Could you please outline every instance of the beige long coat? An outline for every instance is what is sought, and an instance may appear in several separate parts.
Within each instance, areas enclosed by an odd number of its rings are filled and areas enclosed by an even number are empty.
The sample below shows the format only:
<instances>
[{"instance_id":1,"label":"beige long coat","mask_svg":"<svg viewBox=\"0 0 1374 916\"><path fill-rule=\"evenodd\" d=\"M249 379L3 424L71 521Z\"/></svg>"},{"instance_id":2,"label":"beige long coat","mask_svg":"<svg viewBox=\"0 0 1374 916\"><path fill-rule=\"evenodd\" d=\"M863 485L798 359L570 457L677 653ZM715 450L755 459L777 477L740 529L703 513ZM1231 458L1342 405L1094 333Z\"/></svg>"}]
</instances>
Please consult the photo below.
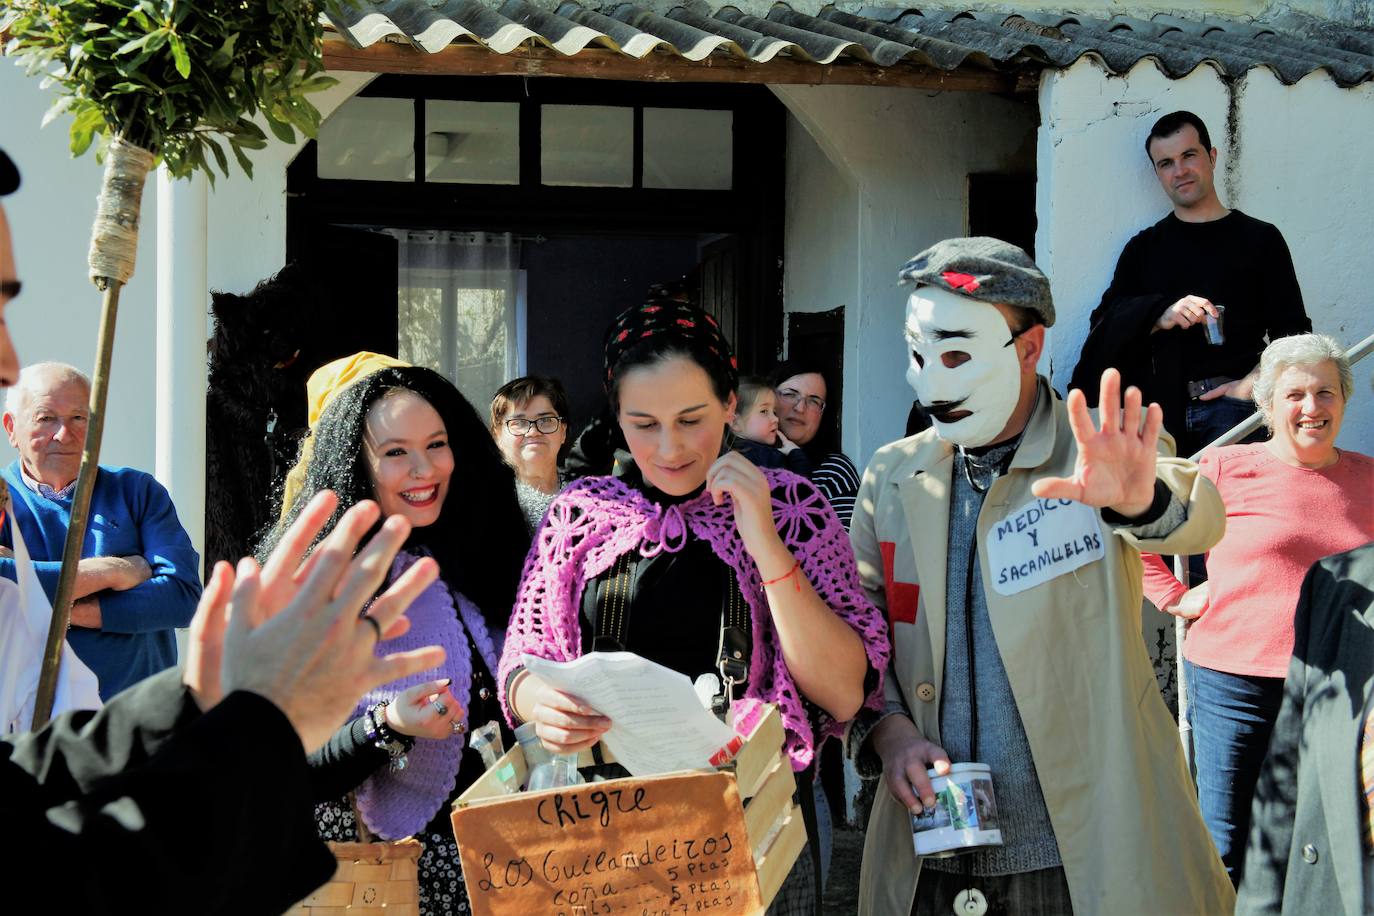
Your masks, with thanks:
<instances>
[{"instance_id":1,"label":"beige long coat","mask_svg":"<svg viewBox=\"0 0 1374 916\"><path fill-rule=\"evenodd\" d=\"M1099 914L1231 914L1235 895L1203 822L1183 758L1178 733L1160 693L1141 633L1141 550L1158 554L1201 553L1220 540L1225 523L1220 495L1189 461L1161 457L1157 476L1188 506L1188 520L1164 539L1143 541L1103 523L1104 557L1009 598L998 594L988 576L987 551L981 549L983 583L993 630L1021 716L1060 850L1076 916ZM851 530L863 584L890 621L894 650L887 683L888 699L900 699L925 737L940 743L939 716L945 646L947 541L953 450L931 430L880 449L864 475ZM978 543L984 545L993 526L1032 500L1031 483L1040 477L1071 475L1077 451L1064 408L1042 379L1042 395L1008 473L991 485L977 522ZM866 836L858 912L878 916L906 916L911 910L919 871L906 810L880 785ZM1003 797L999 806L1015 805L1016 799Z\"/></svg>"}]
</instances>

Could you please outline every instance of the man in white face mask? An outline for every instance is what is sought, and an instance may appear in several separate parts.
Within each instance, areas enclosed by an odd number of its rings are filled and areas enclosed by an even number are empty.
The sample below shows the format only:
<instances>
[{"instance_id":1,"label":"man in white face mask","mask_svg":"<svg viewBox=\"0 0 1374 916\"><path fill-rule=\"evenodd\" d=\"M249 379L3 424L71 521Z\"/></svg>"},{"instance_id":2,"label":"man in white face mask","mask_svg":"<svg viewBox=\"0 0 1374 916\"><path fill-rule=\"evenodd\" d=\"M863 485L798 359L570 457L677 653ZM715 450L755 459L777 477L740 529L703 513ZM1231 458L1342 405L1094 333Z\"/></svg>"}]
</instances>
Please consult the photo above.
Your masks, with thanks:
<instances>
[{"instance_id":1,"label":"man in white face mask","mask_svg":"<svg viewBox=\"0 0 1374 916\"><path fill-rule=\"evenodd\" d=\"M1115 369L1103 374L1099 424L1077 390L1063 403L1035 369L1055 316L1047 278L1021 249L987 237L942 241L904 264L899 277L913 286L904 316L909 380L935 428L879 449L865 475L850 534L869 597L887 612L894 650L886 681L887 709L857 719L846 742L862 776L884 778L870 822L861 883L861 914L1101 913L1230 912L1234 893L1201 819L1170 714L1162 701L1141 635L1141 553L1200 553L1219 540L1224 522L1220 497L1192 463L1173 458L1157 404L1143 409L1138 389L1122 392ZM929 776L972 761L991 770L1002 842L948 858L916 857L911 816L938 805Z\"/></svg>"}]
</instances>

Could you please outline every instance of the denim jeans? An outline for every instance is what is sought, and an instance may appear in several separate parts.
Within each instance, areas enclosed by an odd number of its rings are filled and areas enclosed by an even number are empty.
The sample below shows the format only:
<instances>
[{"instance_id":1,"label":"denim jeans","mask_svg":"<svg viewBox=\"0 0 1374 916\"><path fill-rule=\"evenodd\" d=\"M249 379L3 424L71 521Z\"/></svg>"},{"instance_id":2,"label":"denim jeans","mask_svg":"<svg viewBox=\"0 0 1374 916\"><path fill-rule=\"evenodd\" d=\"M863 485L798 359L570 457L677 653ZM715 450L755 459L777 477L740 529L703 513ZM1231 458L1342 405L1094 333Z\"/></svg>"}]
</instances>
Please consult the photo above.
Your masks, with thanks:
<instances>
[{"instance_id":1,"label":"denim jeans","mask_svg":"<svg viewBox=\"0 0 1374 916\"><path fill-rule=\"evenodd\" d=\"M1251 416L1256 410L1256 406L1252 400L1224 396L1208 401L1193 399L1188 402L1185 415L1186 436L1179 436L1178 456L1186 458L1205 447L1236 425ZM1262 441L1267 435L1262 428L1240 441L1245 442Z\"/></svg>"},{"instance_id":2,"label":"denim jeans","mask_svg":"<svg viewBox=\"0 0 1374 916\"><path fill-rule=\"evenodd\" d=\"M1234 884L1238 884L1242 875L1254 790L1282 699L1284 679L1233 674L1198 666L1184 659L1189 693L1188 717L1192 730L1199 799L1202 816Z\"/></svg>"}]
</instances>

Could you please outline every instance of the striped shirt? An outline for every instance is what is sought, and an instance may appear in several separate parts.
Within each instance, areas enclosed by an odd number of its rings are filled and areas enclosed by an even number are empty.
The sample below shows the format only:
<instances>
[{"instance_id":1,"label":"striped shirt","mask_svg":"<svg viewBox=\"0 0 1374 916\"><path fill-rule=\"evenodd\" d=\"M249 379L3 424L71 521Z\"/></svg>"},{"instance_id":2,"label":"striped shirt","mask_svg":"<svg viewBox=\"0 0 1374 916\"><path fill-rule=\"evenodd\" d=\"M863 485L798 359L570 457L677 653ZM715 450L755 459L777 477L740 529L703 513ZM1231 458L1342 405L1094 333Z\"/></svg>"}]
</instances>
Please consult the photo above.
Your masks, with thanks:
<instances>
[{"instance_id":1,"label":"striped shirt","mask_svg":"<svg viewBox=\"0 0 1374 916\"><path fill-rule=\"evenodd\" d=\"M839 451L828 455L816 464L810 476L810 480L828 499L846 530L850 527L856 497L860 484L860 476L855 466L847 456Z\"/></svg>"}]
</instances>

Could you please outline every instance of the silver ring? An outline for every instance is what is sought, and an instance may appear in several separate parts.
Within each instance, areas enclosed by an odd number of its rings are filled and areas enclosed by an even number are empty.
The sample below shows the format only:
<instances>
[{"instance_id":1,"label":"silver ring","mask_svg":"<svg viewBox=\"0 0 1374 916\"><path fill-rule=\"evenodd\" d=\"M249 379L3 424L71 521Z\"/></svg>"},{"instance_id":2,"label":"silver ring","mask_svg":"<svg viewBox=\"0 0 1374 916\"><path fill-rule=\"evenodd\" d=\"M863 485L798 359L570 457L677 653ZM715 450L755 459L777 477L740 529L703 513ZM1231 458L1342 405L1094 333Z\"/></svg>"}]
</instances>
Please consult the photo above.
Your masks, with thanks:
<instances>
[{"instance_id":1,"label":"silver ring","mask_svg":"<svg viewBox=\"0 0 1374 916\"><path fill-rule=\"evenodd\" d=\"M450 724L452 732L456 734L460 734L466 731L466 726L464 722L455 718Z\"/></svg>"},{"instance_id":2,"label":"silver ring","mask_svg":"<svg viewBox=\"0 0 1374 916\"><path fill-rule=\"evenodd\" d=\"M449 711L448 707L440 700L436 699L432 703L438 715L443 716L447 715Z\"/></svg>"},{"instance_id":3,"label":"silver ring","mask_svg":"<svg viewBox=\"0 0 1374 916\"><path fill-rule=\"evenodd\" d=\"M367 613L362 613L360 618L370 624L373 628L378 642L383 641L383 632L380 623L371 615Z\"/></svg>"}]
</instances>

